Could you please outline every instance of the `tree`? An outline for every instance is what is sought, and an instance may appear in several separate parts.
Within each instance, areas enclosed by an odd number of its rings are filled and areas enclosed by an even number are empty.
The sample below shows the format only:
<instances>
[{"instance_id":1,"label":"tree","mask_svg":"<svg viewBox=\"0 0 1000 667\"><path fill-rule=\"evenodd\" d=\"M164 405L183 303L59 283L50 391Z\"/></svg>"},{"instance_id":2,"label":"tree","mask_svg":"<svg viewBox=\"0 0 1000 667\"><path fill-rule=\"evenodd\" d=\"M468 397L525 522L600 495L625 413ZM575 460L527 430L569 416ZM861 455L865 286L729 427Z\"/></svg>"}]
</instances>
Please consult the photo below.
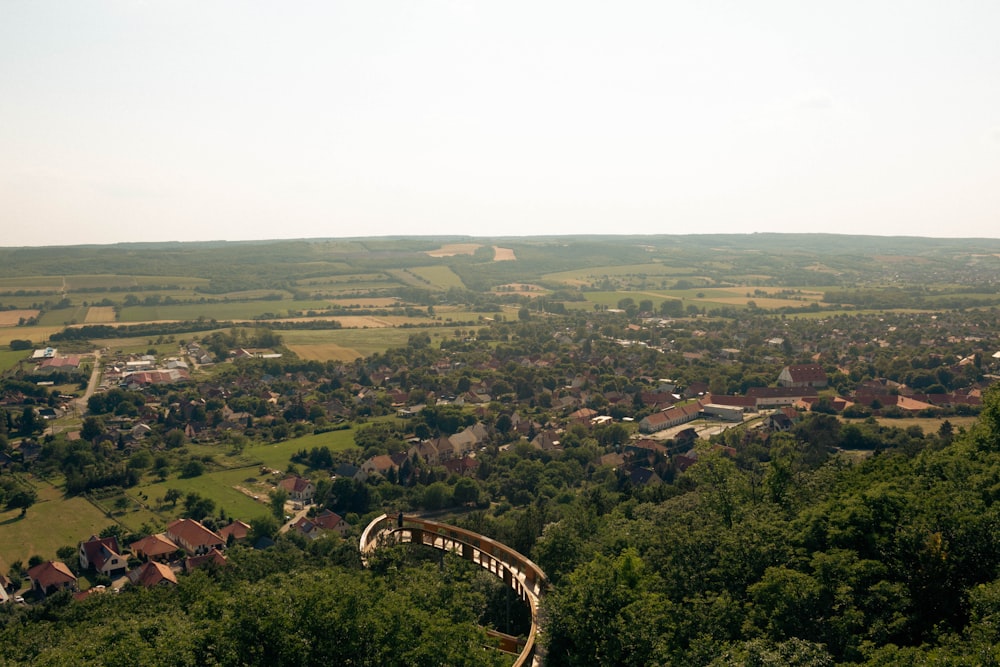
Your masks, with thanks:
<instances>
[{"instance_id":1,"label":"tree","mask_svg":"<svg viewBox=\"0 0 1000 667\"><path fill-rule=\"evenodd\" d=\"M104 426L103 422L99 417L89 416L84 419L80 432L80 436L83 440L92 441L104 432Z\"/></svg>"},{"instance_id":2,"label":"tree","mask_svg":"<svg viewBox=\"0 0 1000 667\"><path fill-rule=\"evenodd\" d=\"M191 459L183 466L180 477L187 478L198 477L204 473L204 464L195 459Z\"/></svg>"},{"instance_id":3,"label":"tree","mask_svg":"<svg viewBox=\"0 0 1000 667\"><path fill-rule=\"evenodd\" d=\"M185 511L185 515L190 519L200 520L209 515L215 510L215 502L208 498L203 497L195 491L187 494L184 501Z\"/></svg>"},{"instance_id":4,"label":"tree","mask_svg":"<svg viewBox=\"0 0 1000 667\"><path fill-rule=\"evenodd\" d=\"M23 437L31 436L38 428L38 418L37 414L33 408L29 406L24 408L19 423L19 432Z\"/></svg>"},{"instance_id":5,"label":"tree","mask_svg":"<svg viewBox=\"0 0 1000 667\"><path fill-rule=\"evenodd\" d=\"M164 497L164 501L171 503L172 506L175 506L182 496L181 491L175 488L171 488L166 491Z\"/></svg>"},{"instance_id":6,"label":"tree","mask_svg":"<svg viewBox=\"0 0 1000 667\"><path fill-rule=\"evenodd\" d=\"M271 493L270 506L274 517L281 521L284 519L285 513L285 504L288 499L288 494L283 488L277 488Z\"/></svg>"},{"instance_id":7,"label":"tree","mask_svg":"<svg viewBox=\"0 0 1000 667\"><path fill-rule=\"evenodd\" d=\"M28 510L37 500L37 492L33 489L17 489L7 500L7 509L21 509L21 517L25 516Z\"/></svg>"},{"instance_id":8,"label":"tree","mask_svg":"<svg viewBox=\"0 0 1000 667\"><path fill-rule=\"evenodd\" d=\"M461 505L470 504L474 504L479 501L480 491L478 484L473 480L463 476L455 485L453 492L454 502Z\"/></svg>"}]
</instances>

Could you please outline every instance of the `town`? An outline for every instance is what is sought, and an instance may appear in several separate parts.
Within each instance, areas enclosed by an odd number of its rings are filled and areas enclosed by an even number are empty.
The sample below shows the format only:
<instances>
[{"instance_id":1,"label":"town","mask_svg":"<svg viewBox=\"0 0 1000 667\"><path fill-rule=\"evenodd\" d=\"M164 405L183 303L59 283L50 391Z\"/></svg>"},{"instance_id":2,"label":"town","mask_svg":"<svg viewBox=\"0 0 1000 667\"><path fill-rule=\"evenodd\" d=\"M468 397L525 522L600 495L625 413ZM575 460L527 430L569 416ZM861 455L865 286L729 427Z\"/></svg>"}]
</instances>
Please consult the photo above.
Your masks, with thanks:
<instances>
[{"instance_id":1,"label":"town","mask_svg":"<svg viewBox=\"0 0 1000 667\"><path fill-rule=\"evenodd\" d=\"M776 288L742 288L742 303L707 305L717 287L684 283L656 289L630 268L605 293L581 292L555 302L553 285L529 289L509 277L487 294L440 289L432 299L402 287L391 301L381 291L354 298L367 314L285 317L223 322L207 318L111 326L110 322L63 324L34 341L39 325L21 319L9 328L10 361L0 396L1 599L13 608L46 609L66 595L79 604L140 589L183 589L202 572L221 582L238 580L284 554L353 572L361 567L357 540L376 517L400 513L443 520L496 540L539 564L556 594L541 604L559 621L562 589L600 556L609 517L635 522L634 507L661 508L696 497L703 516L718 515L723 533L740 527L742 508L765 502L788 511L810 497L806 490L820 475L946 449L974 437L1000 367L1000 316L995 306L947 308L866 308L777 297ZM302 327L318 325L309 336L364 336L384 341L370 354L317 359ZM525 632L525 618L499 621L488 608L474 622L516 636ZM349 330L349 317L402 318L394 328ZM609 554L618 567L634 556L628 539ZM556 624L546 631L554 647L573 635ZM746 596L753 582L732 588ZM40 303L33 320L49 317ZM969 273L976 285L987 273Z\"/></svg>"}]
</instances>

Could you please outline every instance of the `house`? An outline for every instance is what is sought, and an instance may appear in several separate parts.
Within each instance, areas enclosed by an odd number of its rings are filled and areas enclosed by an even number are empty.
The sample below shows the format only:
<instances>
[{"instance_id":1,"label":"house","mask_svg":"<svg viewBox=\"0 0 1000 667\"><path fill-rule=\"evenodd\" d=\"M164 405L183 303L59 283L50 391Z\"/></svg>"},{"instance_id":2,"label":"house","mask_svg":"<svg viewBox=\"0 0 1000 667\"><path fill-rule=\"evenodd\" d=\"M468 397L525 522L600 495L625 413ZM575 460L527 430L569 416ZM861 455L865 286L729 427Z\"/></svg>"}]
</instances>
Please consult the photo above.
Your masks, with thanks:
<instances>
[{"instance_id":1,"label":"house","mask_svg":"<svg viewBox=\"0 0 1000 667\"><path fill-rule=\"evenodd\" d=\"M766 424L768 429L772 431L779 432L786 431L792 428L793 424L793 420L788 415L781 411L777 411L767 417Z\"/></svg>"},{"instance_id":2,"label":"house","mask_svg":"<svg viewBox=\"0 0 1000 667\"><path fill-rule=\"evenodd\" d=\"M213 549L221 550L225 548L225 540L218 534L208 529L199 522L191 519L179 519L169 524L165 533L166 537L181 547L190 555L198 555L207 553Z\"/></svg>"},{"instance_id":3,"label":"house","mask_svg":"<svg viewBox=\"0 0 1000 667\"><path fill-rule=\"evenodd\" d=\"M601 456L600 461L600 465L614 467L612 468L617 468L623 465L625 461L623 456L618 453L609 453Z\"/></svg>"},{"instance_id":4,"label":"house","mask_svg":"<svg viewBox=\"0 0 1000 667\"><path fill-rule=\"evenodd\" d=\"M632 440L627 443L624 448L625 453L629 453L633 456L638 457L651 458L658 454L666 455L668 451L667 447L663 443L647 438L640 438L642 439Z\"/></svg>"},{"instance_id":5,"label":"house","mask_svg":"<svg viewBox=\"0 0 1000 667\"><path fill-rule=\"evenodd\" d=\"M378 455L370 458L361 465L361 470L368 475L377 474L385 476L391 470L397 470L398 466L389 455Z\"/></svg>"},{"instance_id":6,"label":"house","mask_svg":"<svg viewBox=\"0 0 1000 667\"><path fill-rule=\"evenodd\" d=\"M180 550L180 547L174 542L162 534L156 534L145 537L132 543L130 547L136 557L151 560L155 560L163 562L170 559L173 554Z\"/></svg>"},{"instance_id":7,"label":"house","mask_svg":"<svg viewBox=\"0 0 1000 667\"><path fill-rule=\"evenodd\" d=\"M535 448L544 451L550 451L560 449L560 436L555 430L544 430L536 435L532 440L531 443Z\"/></svg>"},{"instance_id":8,"label":"house","mask_svg":"<svg viewBox=\"0 0 1000 667\"><path fill-rule=\"evenodd\" d=\"M636 467L627 470L628 479L633 486L643 486L653 484L662 483L662 479L651 469L642 467Z\"/></svg>"},{"instance_id":9,"label":"house","mask_svg":"<svg viewBox=\"0 0 1000 667\"><path fill-rule=\"evenodd\" d=\"M407 453L411 457L415 455L427 462L431 464L437 464L440 460L440 454L438 448L433 440L429 440L420 442L409 449Z\"/></svg>"},{"instance_id":10,"label":"house","mask_svg":"<svg viewBox=\"0 0 1000 667\"><path fill-rule=\"evenodd\" d=\"M77 587L77 578L64 563L50 560L30 568L27 573L32 585L32 589L40 596L45 596L61 590L70 590L75 591Z\"/></svg>"},{"instance_id":11,"label":"house","mask_svg":"<svg viewBox=\"0 0 1000 667\"><path fill-rule=\"evenodd\" d=\"M584 425L589 425L594 418L598 416L598 411L588 408L581 408L571 413L568 417L569 422Z\"/></svg>"},{"instance_id":12,"label":"house","mask_svg":"<svg viewBox=\"0 0 1000 667\"><path fill-rule=\"evenodd\" d=\"M756 409L791 405L803 398L818 395L817 389L810 387L752 387L747 390L747 396L754 399Z\"/></svg>"},{"instance_id":13,"label":"house","mask_svg":"<svg viewBox=\"0 0 1000 667\"><path fill-rule=\"evenodd\" d=\"M310 539L318 539L321 535L323 531L316 523L304 515L290 525L290 530L294 531Z\"/></svg>"},{"instance_id":14,"label":"house","mask_svg":"<svg viewBox=\"0 0 1000 667\"><path fill-rule=\"evenodd\" d=\"M711 404L732 407L738 407L745 412L754 412L756 409L756 403L754 399L746 396L717 394L710 394L705 397L705 402Z\"/></svg>"},{"instance_id":15,"label":"house","mask_svg":"<svg viewBox=\"0 0 1000 667\"><path fill-rule=\"evenodd\" d=\"M316 526L325 531L333 531L338 533L343 538L350 529L350 525L339 515L327 509L320 511L312 520Z\"/></svg>"},{"instance_id":16,"label":"house","mask_svg":"<svg viewBox=\"0 0 1000 667\"><path fill-rule=\"evenodd\" d=\"M639 430L643 433L653 433L685 423L692 421L698 417L702 409L702 404L698 401L680 406L673 406L663 411L651 414L641 420L639 424Z\"/></svg>"},{"instance_id":17,"label":"house","mask_svg":"<svg viewBox=\"0 0 1000 667\"><path fill-rule=\"evenodd\" d=\"M808 387L821 388L827 386L828 380L827 376L822 366L815 364L806 364L804 365L790 365L783 368L778 377L778 386L783 387Z\"/></svg>"},{"instance_id":18,"label":"house","mask_svg":"<svg viewBox=\"0 0 1000 667\"><path fill-rule=\"evenodd\" d=\"M168 585L176 585L177 581L176 576L171 568L159 562L153 561L148 561L128 574L129 581L134 585L140 585L146 588L151 588L155 586Z\"/></svg>"},{"instance_id":19,"label":"house","mask_svg":"<svg viewBox=\"0 0 1000 667\"><path fill-rule=\"evenodd\" d=\"M475 458L467 456L460 458L447 460L443 463L443 467L451 474L462 476L473 476L479 465L479 461Z\"/></svg>"},{"instance_id":20,"label":"house","mask_svg":"<svg viewBox=\"0 0 1000 667\"><path fill-rule=\"evenodd\" d=\"M241 541L247 538L251 529L251 525L239 520L234 520L229 524L218 531L220 536L226 540L228 545L230 537L235 541Z\"/></svg>"},{"instance_id":21,"label":"house","mask_svg":"<svg viewBox=\"0 0 1000 667\"><path fill-rule=\"evenodd\" d=\"M217 549L213 548L208 552L204 554L190 557L185 559L184 564L184 568L185 572L190 572L199 567L210 565L214 565L220 567L226 566L228 561L224 555Z\"/></svg>"},{"instance_id":22,"label":"house","mask_svg":"<svg viewBox=\"0 0 1000 667\"><path fill-rule=\"evenodd\" d=\"M312 502L315 492L315 487L313 483L307 479L297 476L292 476L282 479L278 484L278 488L285 490L291 500L308 503Z\"/></svg>"},{"instance_id":23,"label":"house","mask_svg":"<svg viewBox=\"0 0 1000 667\"><path fill-rule=\"evenodd\" d=\"M127 568L127 559L121 553L116 536L102 538L92 535L89 539L80 543L78 551L80 566L83 570L92 569L97 572L112 577L123 575Z\"/></svg>"},{"instance_id":24,"label":"house","mask_svg":"<svg viewBox=\"0 0 1000 667\"><path fill-rule=\"evenodd\" d=\"M340 477L354 478L362 471L359 467L347 462L340 462L334 471L334 477Z\"/></svg>"},{"instance_id":25,"label":"house","mask_svg":"<svg viewBox=\"0 0 1000 667\"><path fill-rule=\"evenodd\" d=\"M742 421L743 415L743 408L739 406L730 406L710 403L703 406L705 415L718 418L725 421L738 422Z\"/></svg>"},{"instance_id":26,"label":"house","mask_svg":"<svg viewBox=\"0 0 1000 667\"><path fill-rule=\"evenodd\" d=\"M478 440L473 429L467 428L447 438L451 445L453 456L459 457L474 450Z\"/></svg>"},{"instance_id":27,"label":"house","mask_svg":"<svg viewBox=\"0 0 1000 667\"><path fill-rule=\"evenodd\" d=\"M69 355L62 357L57 357L45 358L38 365L35 373L44 374L63 372L74 373L79 370L81 359L79 355Z\"/></svg>"}]
</instances>

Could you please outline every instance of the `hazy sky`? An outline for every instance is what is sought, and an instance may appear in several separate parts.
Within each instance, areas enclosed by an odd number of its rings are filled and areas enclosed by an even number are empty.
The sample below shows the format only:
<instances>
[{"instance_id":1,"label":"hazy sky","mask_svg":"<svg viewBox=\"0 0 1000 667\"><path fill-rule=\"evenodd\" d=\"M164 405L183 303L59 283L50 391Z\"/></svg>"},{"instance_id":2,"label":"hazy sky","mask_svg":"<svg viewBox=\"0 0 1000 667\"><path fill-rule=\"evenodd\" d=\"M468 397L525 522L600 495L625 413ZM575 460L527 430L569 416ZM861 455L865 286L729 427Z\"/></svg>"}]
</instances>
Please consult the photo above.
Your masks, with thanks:
<instances>
[{"instance_id":1,"label":"hazy sky","mask_svg":"<svg viewBox=\"0 0 1000 667\"><path fill-rule=\"evenodd\" d=\"M687 233L793 231L1000 237L1000 4L997 0L677 1L440 1L268 2L195 0L0 0L0 246L144 241L431 234Z\"/></svg>"}]
</instances>

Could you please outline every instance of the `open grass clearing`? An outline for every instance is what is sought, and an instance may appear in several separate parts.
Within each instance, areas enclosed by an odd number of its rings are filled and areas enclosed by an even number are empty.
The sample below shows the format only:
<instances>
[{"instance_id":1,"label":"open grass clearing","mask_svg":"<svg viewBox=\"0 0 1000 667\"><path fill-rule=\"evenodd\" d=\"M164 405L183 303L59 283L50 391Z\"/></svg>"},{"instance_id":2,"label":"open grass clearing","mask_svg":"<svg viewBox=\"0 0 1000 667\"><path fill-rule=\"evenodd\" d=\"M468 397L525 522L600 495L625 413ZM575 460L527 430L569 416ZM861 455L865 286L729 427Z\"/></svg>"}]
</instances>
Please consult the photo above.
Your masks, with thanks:
<instances>
[{"instance_id":1,"label":"open grass clearing","mask_svg":"<svg viewBox=\"0 0 1000 667\"><path fill-rule=\"evenodd\" d=\"M528 296L542 296L551 292L539 285L527 283L509 283L494 288L492 292L498 294L505 295L514 294Z\"/></svg>"},{"instance_id":2,"label":"open grass clearing","mask_svg":"<svg viewBox=\"0 0 1000 667\"><path fill-rule=\"evenodd\" d=\"M48 311L42 314L39 319L39 324L46 326L62 325L80 323L85 321L88 308L81 306L72 306L68 308L61 308Z\"/></svg>"},{"instance_id":3,"label":"open grass clearing","mask_svg":"<svg viewBox=\"0 0 1000 667\"><path fill-rule=\"evenodd\" d=\"M64 285L62 276L20 276L18 277L12 277L0 278L0 294L21 291L56 293L61 291Z\"/></svg>"},{"instance_id":4,"label":"open grass clearing","mask_svg":"<svg viewBox=\"0 0 1000 667\"><path fill-rule=\"evenodd\" d=\"M36 347L41 347L43 342L52 334L62 330L64 326L33 326L29 327L6 327L0 328L0 345L8 346L12 340L19 339L23 340L26 339L31 340Z\"/></svg>"},{"instance_id":5,"label":"open grass clearing","mask_svg":"<svg viewBox=\"0 0 1000 667\"><path fill-rule=\"evenodd\" d=\"M391 308L396 307L400 303L398 298L394 297L364 296L359 296L352 298L343 298L329 299L330 303L336 306L346 307L373 308Z\"/></svg>"},{"instance_id":6,"label":"open grass clearing","mask_svg":"<svg viewBox=\"0 0 1000 667\"><path fill-rule=\"evenodd\" d=\"M106 323L115 322L118 317L113 306L91 306L87 311L84 322L85 324Z\"/></svg>"},{"instance_id":7,"label":"open grass clearing","mask_svg":"<svg viewBox=\"0 0 1000 667\"><path fill-rule=\"evenodd\" d=\"M37 316L40 311L36 309L18 309L10 310L0 311L0 327L17 326L21 320L27 320Z\"/></svg>"},{"instance_id":8,"label":"open grass clearing","mask_svg":"<svg viewBox=\"0 0 1000 667\"><path fill-rule=\"evenodd\" d=\"M433 287L437 289L446 290L452 288L457 288L464 289L465 286L460 277L448 266L428 266L426 267L412 267L409 271L428 283Z\"/></svg>"},{"instance_id":9,"label":"open grass clearing","mask_svg":"<svg viewBox=\"0 0 1000 667\"><path fill-rule=\"evenodd\" d=\"M354 447L354 429L348 429L308 435L273 444L259 444L248 447L244 451L244 456L270 468L281 470L286 470L291 460L291 456L302 449L308 451L315 447L327 447L332 451L341 451Z\"/></svg>"},{"instance_id":10,"label":"open grass clearing","mask_svg":"<svg viewBox=\"0 0 1000 667\"><path fill-rule=\"evenodd\" d=\"M516 261L517 258L513 249L509 248L504 248L497 246L493 246L494 256L493 261L497 262L508 261Z\"/></svg>"},{"instance_id":11,"label":"open grass clearing","mask_svg":"<svg viewBox=\"0 0 1000 667\"><path fill-rule=\"evenodd\" d=\"M31 355L31 350L20 350L16 351L10 350L0 350L0 373L4 372L12 368L16 367L19 361L29 358Z\"/></svg>"},{"instance_id":12,"label":"open grass clearing","mask_svg":"<svg viewBox=\"0 0 1000 667\"><path fill-rule=\"evenodd\" d=\"M47 481L26 477L38 493L38 502L31 506L24 517L20 518L20 510L0 512L0 572L6 573L14 561L21 560L26 564L30 556L37 554L46 559L55 559L58 547L70 545L75 547L79 542L100 531L114 522L84 498L80 497L63 498L63 491Z\"/></svg>"},{"instance_id":13,"label":"open grass clearing","mask_svg":"<svg viewBox=\"0 0 1000 667\"><path fill-rule=\"evenodd\" d=\"M452 328L429 328L425 329L384 327L365 329L312 330L290 330L281 332L284 344L303 359L324 361L329 360L348 361L378 352L383 352L392 347L404 347L412 334L420 332L428 332L434 341L435 334L453 335Z\"/></svg>"},{"instance_id":14,"label":"open grass clearing","mask_svg":"<svg viewBox=\"0 0 1000 667\"><path fill-rule=\"evenodd\" d=\"M65 279L67 288L72 290L107 289L115 288L120 289L136 288L150 286L173 286L190 289L209 284L208 279L185 276L149 276L114 274L79 274L66 276Z\"/></svg>"},{"instance_id":15,"label":"open grass clearing","mask_svg":"<svg viewBox=\"0 0 1000 667\"><path fill-rule=\"evenodd\" d=\"M945 420L949 421L956 433L960 427L968 430L978 421L978 417L974 416L948 416L950 417L930 418L915 417L894 419L894 418L877 417L876 421L882 426L906 429L912 426L919 426L925 434L936 434ZM841 420L847 423L857 423L858 420Z\"/></svg>"},{"instance_id":16,"label":"open grass clearing","mask_svg":"<svg viewBox=\"0 0 1000 667\"><path fill-rule=\"evenodd\" d=\"M128 307L121 310L120 321L129 323L168 320L195 320L199 318L222 320L248 320L271 314L279 317L290 316L298 312L312 310L323 310L329 305L324 301L295 301L291 300L273 301L256 301L220 303L190 303L170 305Z\"/></svg>"},{"instance_id":17,"label":"open grass clearing","mask_svg":"<svg viewBox=\"0 0 1000 667\"><path fill-rule=\"evenodd\" d=\"M669 265L665 263L655 262L644 264L600 266L550 273L543 276L544 280L564 283L574 285L588 285L606 278L612 278L633 277L651 279L657 278L666 279L668 284L672 284L677 276L688 276L699 270L688 264Z\"/></svg>"},{"instance_id":18,"label":"open grass clearing","mask_svg":"<svg viewBox=\"0 0 1000 667\"><path fill-rule=\"evenodd\" d=\"M427 255L438 258L443 257L449 257L457 255L473 255L483 245L475 243L454 243L452 244L444 244L438 249L429 251L425 251Z\"/></svg>"},{"instance_id":19,"label":"open grass clearing","mask_svg":"<svg viewBox=\"0 0 1000 667\"><path fill-rule=\"evenodd\" d=\"M251 466L246 468L209 472L196 477L186 478L172 478L165 481L142 484L129 490L132 495L143 493L149 498L149 502L156 508L158 500L164 497L168 489L177 489L184 496L193 492L210 499L215 503L215 514L224 509L226 514L247 521L268 513L268 509L262 503L237 488L244 479L259 476L259 467ZM176 509L168 506L160 513L177 514L184 510L180 501Z\"/></svg>"}]
</instances>

